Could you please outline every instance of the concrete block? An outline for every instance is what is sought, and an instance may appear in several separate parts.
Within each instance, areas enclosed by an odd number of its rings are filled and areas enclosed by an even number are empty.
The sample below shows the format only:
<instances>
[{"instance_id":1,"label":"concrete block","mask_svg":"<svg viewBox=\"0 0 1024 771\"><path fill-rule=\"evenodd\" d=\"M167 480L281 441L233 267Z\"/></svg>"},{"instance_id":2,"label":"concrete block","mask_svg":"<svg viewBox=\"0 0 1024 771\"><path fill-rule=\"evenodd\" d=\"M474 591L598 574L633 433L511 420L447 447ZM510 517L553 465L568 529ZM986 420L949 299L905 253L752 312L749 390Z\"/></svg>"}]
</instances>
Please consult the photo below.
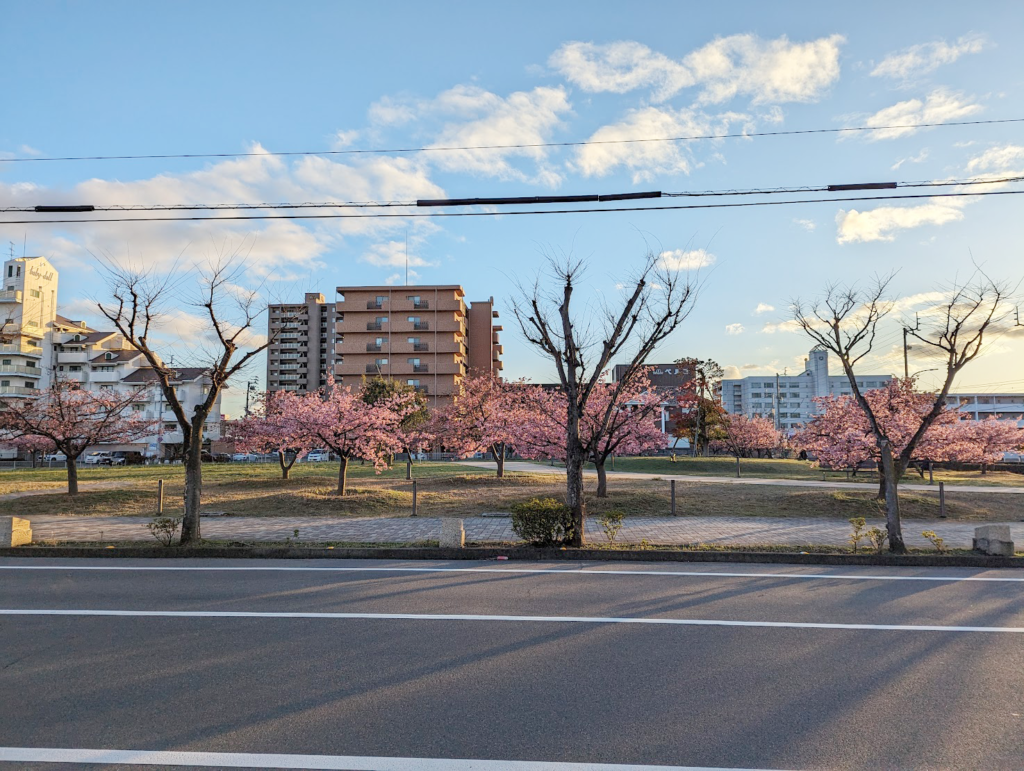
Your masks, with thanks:
<instances>
[{"instance_id":1,"label":"concrete block","mask_svg":"<svg viewBox=\"0 0 1024 771\"><path fill-rule=\"evenodd\" d=\"M7 547L15 547L32 543L32 532L29 520L15 517L0 517L0 546Z\"/></svg>"},{"instance_id":2,"label":"concrete block","mask_svg":"<svg viewBox=\"0 0 1024 771\"><path fill-rule=\"evenodd\" d=\"M973 543L973 549L989 555L1000 556L1013 556L1015 552L1014 542L1011 540L1010 529L1008 525L988 525L975 528Z\"/></svg>"},{"instance_id":3,"label":"concrete block","mask_svg":"<svg viewBox=\"0 0 1024 771\"><path fill-rule=\"evenodd\" d=\"M441 521L441 531L439 541L439 546L443 548L464 548L465 544L465 533L462 519L457 519L443 518Z\"/></svg>"}]
</instances>

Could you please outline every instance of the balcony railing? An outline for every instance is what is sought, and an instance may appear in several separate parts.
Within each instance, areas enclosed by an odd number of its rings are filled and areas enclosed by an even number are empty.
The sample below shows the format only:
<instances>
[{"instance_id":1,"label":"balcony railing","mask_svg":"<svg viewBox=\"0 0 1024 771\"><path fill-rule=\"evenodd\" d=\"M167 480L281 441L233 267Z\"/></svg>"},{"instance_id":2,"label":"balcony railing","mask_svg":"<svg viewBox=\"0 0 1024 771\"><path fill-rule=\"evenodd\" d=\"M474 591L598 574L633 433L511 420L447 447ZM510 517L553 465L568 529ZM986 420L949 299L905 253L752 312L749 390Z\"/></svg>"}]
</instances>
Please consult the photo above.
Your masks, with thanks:
<instances>
[{"instance_id":1,"label":"balcony railing","mask_svg":"<svg viewBox=\"0 0 1024 771\"><path fill-rule=\"evenodd\" d=\"M36 393L36 389L16 386L0 386L0 394L30 395Z\"/></svg>"},{"instance_id":2,"label":"balcony railing","mask_svg":"<svg viewBox=\"0 0 1024 771\"><path fill-rule=\"evenodd\" d=\"M382 327L382 323L378 322L368 322L366 326L367 331L381 331Z\"/></svg>"},{"instance_id":3,"label":"balcony railing","mask_svg":"<svg viewBox=\"0 0 1024 771\"><path fill-rule=\"evenodd\" d=\"M22 302L22 292L18 290L5 290L0 292L0 302Z\"/></svg>"},{"instance_id":4,"label":"balcony railing","mask_svg":"<svg viewBox=\"0 0 1024 771\"><path fill-rule=\"evenodd\" d=\"M15 354L41 356L43 352L42 347L31 346L15 343L0 345L0 353L9 354Z\"/></svg>"},{"instance_id":5,"label":"balcony railing","mask_svg":"<svg viewBox=\"0 0 1024 771\"><path fill-rule=\"evenodd\" d=\"M381 352L383 346L372 343L366 343L366 352Z\"/></svg>"},{"instance_id":6,"label":"balcony railing","mask_svg":"<svg viewBox=\"0 0 1024 771\"><path fill-rule=\"evenodd\" d=\"M417 343L412 345L415 352L425 352L429 351L429 344L425 343Z\"/></svg>"},{"instance_id":7,"label":"balcony railing","mask_svg":"<svg viewBox=\"0 0 1024 771\"><path fill-rule=\"evenodd\" d=\"M366 373L371 374L376 374L381 370L384 365L368 364L365 369Z\"/></svg>"},{"instance_id":8,"label":"balcony railing","mask_svg":"<svg viewBox=\"0 0 1024 771\"><path fill-rule=\"evenodd\" d=\"M413 365L413 373L426 373L430 371L428 365Z\"/></svg>"},{"instance_id":9,"label":"balcony railing","mask_svg":"<svg viewBox=\"0 0 1024 771\"><path fill-rule=\"evenodd\" d=\"M429 393L427 386L417 386L413 388L416 393L423 394L425 395Z\"/></svg>"},{"instance_id":10,"label":"balcony railing","mask_svg":"<svg viewBox=\"0 0 1024 771\"><path fill-rule=\"evenodd\" d=\"M413 309L429 309L429 301L421 301L419 302L413 302Z\"/></svg>"},{"instance_id":11,"label":"balcony railing","mask_svg":"<svg viewBox=\"0 0 1024 771\"><path fill-rule=\"evenodd\" d=\"M417 331L429 330L429 322L417 322L413 324L413 329Z\"/></svg>"},{"instance_id":12,"label":"balcony railing","mask_svg":"<svg viewBox=\"0 0 1024 771\"><path fill-rule=\"evenodd\" d=\"M0 365L0 374L20 374L29 375L33 377L40 377L42 372L39 368L20 365Z\"/></svg>"},{"instance_id":13,"label":"balcony railing","mask_svg":"<svg viewBox=\"0 0 1024 771\"><path fill-rule=\"evenodd\" d=\"M378 303L375 301L367 301L366 306L368 310L378 309L382 309L383 305L382 303Z\"/></svg>"}]
</instances>

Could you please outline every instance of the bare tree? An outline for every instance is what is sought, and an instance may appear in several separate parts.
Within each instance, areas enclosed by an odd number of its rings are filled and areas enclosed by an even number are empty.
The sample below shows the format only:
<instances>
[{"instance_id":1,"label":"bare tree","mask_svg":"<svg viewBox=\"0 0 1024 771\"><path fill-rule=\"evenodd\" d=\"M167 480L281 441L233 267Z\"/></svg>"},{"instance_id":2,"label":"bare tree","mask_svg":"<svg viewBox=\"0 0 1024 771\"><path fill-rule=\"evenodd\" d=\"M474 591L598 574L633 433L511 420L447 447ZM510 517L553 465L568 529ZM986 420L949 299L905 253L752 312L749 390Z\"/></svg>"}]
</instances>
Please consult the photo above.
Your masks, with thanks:
<instances>
[{"instance_id":1,"label":"bare tree","mask_svg":"<svg viewBox=\"0 0 1024 771\"><path fill-rule=\"evenodd\" d=\"M136 270L108 261L106 266L111 302L98 304L100 311L132 345L140 351L154 371L165 399L182 432L185 472L184 513L182 523L181 544L196 544L201 540L200 511L202 484L202 450L205 424L227 382L275 340L271 335L261 343L253 338L253 329L257 318L265 309L257 290L240 289L237 282L243 279L245 266L228 258L191 270L186 277L190 282L197 279L198 295L181 298L182 276L162 275L146 270ZM173 384L176 379L175 369L164 362L151 335L156 333L169 306L176 301L194 307L200 312L212 344L203 357L208 389L189 415Z\"/></svg>"},{"instance_id":2,"label":"bare tree","mask_svg":"<svg viewBox=\"0 0 1024 771\"><path fill-rule=\"evenodd\" d=\"M865 288L833 284L826 287L823 297L808 305L797 299L791 305L792 317L804 332L819 345L839 358L855 399L866 417L879 450L890 552L906 553L901 529L898 484L926 432L943 411L953 381L963 368L979 355L985 338L997 329L1008 311L1008 287L979 271L965 282L954 282L947 290L947 300L923 314L924 327L910 331L914 337L934 350L944 361L945 377L931 407L920 419L920 423L909 441L897 453L880 416L876 415L857 382L853 368L871 352L875 344L880 324L894 309L895 303L887 297L894 274L877 278Z\"/></svg>"},{"instance_id":3,"label":"bare tree","mask_svg":"<svg viewBox=\"0 0 1024 771\"><path fill-rule=\"evenodd\" d=\"M600 331L594 334L587 322L578 318L571 307L572 296L584 272L583 261L571 258L548 260L548 278L553 279L558 289L548 293L541 287L543 275L539 275L530 290L521 286L513 310L524 338L553 361L567 402L566 441L566 503L572 511L574 529L570 542L574 546L584 545L585 502L583 484L583 462L595 452L581 436L581 424L589 401L612 360L622 354L628 357L619 379L612 389L603 414L596 416L597 430L590 432L590 436L599 437L605 434L624 390L628 388L658 344L671 334L688 315L696 298L698 285L659 263L657 256L649 252L643 264L624 292L625 301L618 311L604 305L600 311Z\"/></svg>"}]
</instances>

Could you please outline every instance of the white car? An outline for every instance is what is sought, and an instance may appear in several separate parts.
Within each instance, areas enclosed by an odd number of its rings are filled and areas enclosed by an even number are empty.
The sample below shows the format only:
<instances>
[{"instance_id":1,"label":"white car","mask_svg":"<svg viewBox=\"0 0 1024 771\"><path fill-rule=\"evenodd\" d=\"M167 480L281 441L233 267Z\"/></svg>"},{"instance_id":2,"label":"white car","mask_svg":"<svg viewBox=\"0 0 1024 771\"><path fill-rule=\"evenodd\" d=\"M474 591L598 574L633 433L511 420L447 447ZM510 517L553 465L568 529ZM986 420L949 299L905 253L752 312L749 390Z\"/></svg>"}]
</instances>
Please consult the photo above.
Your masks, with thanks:
<instances>
[{"instance_id":1,"label":"white car","mask_svg":"<svg viewBox=\"0 0 1024 771\"><path fill-rule=\"evenodd\" d=\"M326 450L312 450L306 457L306 462L324 462L330 460L330 452Z\"/></svg>"},{"instance_id":2,"label":"white car","mask_svg":"<svg viewBox=\"0 0 1024 771\"><path fill-rule=\"evenodd\" d=\"M51 453L43 455L43 462L66 462L67 458L65 454L61 453Z\"/></svg>"},{"instance_id":3,"label":"white car","mask_svg":"<svg viewBox=\"0 0 1024 771\"><path fill-rule=\"evenodd\" d=\"M83 461L85 465L115 465L115 460L110 451L94 451L86 455ZM123 459L116 459L121 461L123 464Z\"/></svg>"}]
</instances>

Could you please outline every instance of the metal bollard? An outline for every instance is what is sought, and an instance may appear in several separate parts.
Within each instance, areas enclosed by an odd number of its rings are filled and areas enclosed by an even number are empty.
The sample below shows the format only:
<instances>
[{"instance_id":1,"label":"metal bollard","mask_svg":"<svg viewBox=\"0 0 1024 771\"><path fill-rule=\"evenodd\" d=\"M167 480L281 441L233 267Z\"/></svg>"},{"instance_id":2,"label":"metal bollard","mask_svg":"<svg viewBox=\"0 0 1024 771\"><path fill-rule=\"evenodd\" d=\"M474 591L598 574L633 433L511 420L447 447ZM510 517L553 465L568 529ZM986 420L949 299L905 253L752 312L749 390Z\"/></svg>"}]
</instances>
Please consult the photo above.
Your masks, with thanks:
<instances>
[{"instance_id":1,"label":"metal bollard","mask_svg":"<svg viewBox=\"0 0 1024 771\"><path fill-rule=\"evenodd\" d=\"M417 514L417 482L415 479L412 483L412 511L411 516L416 518Z\"/></svg>"},{"instance_id":2,"label":"metal bollard","mask_svg":"<svg viewBox=\"0 0 1024 771\"><path fill-rule=\"evenodd\" d=\"M670 513L672 516L676 516L676 481L672 479L670 483L671 495Z\"/></svg>"},{"instance_id":3,"label":"metal bollard","mask_svg":"<svg viewBox=\"0 0 1024 771\"><path fill-rule=\"evenodd\" d=\"M945 501L944 486L944 482L940 481L939 484L939 518L946 518Z\"/></svg>"},{"instance_id":4,"label":"metal bollard","mask_svg":"<svg viewBox=\"0 0 1024 771\"><path fill-rule=\"evenodd\" d=\"M163 497L164 487L164 480L159 478L158 483L158 487L157 494L158 498L157 505L157 514L162 516L163 512L164 496Z\"/></svg>"}]
</instances>

